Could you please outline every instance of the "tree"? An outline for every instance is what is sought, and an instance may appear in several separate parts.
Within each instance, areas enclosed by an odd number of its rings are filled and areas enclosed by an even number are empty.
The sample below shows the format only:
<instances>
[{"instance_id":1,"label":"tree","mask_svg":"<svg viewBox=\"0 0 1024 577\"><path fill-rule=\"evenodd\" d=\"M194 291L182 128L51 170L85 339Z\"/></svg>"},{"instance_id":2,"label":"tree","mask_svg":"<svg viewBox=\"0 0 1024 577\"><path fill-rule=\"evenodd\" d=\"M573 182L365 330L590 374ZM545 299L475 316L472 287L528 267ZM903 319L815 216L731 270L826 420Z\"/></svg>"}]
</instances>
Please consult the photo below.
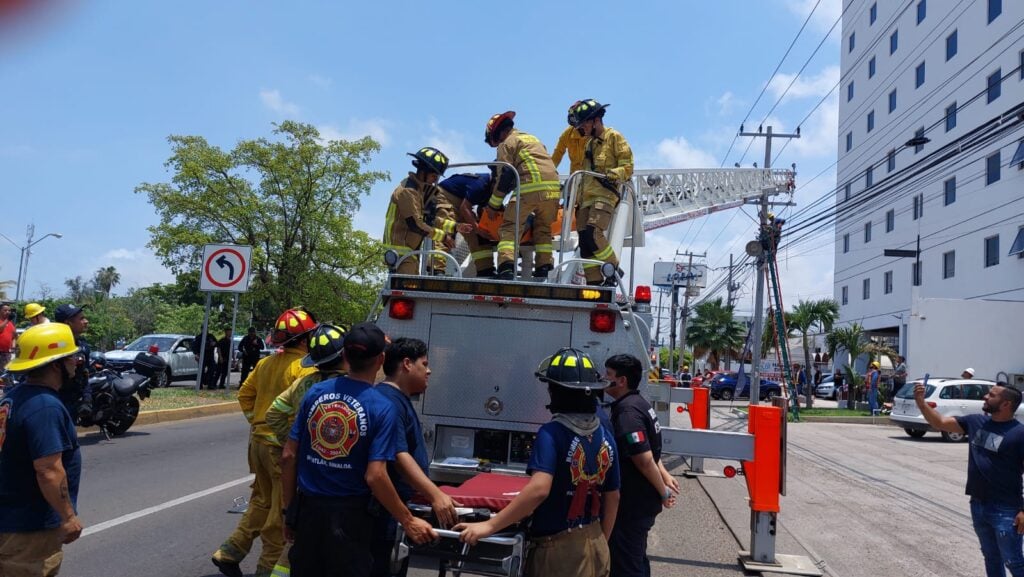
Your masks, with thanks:
<instances>
[{"instance_id":1,"label":"tree","mask_svg":"<svg viewBox=\"0 0 1024 577\"><path fill-rule=\"evenodd\" d=\"M723 304L722 297L713 300L703 301L694 307L694 316L687 327L687 343L693 347L694 358L707 355L709 364L716 367L725 353L735 357L739 356L746 332L746 327L740 322L735 320L733 314L733 306Z\"/></svg>"},{"instance_id":2,"label":"tree","mask_svg":"<svg viewBox=\"0 0 1024 577\"><path fill-rule=\"evenodd\" d=\"M8 289L16 286L16 281L6 280L8 281L0 281L0 301L4 301L8 299L7 290Z\"/></svg>"},{"instance_id":3,"label":"tree","mask_svg":"<svg viewBox=\"0 0 1024 577\"><path fill-rule=\"evenodd\" d=\"M830 332L839 315L839 305L834 299L823 299L815 301L800 300L791 313L786 316L786 328L801 335L804 355L804 372L807 383L805 393L807 408L812 408L814 399L812 374L811 370L812 362L808 336L814 332Z\"/></svg>"},{"instance_id":4,"label":"tree","mask_svg":"<svg viewBox=\"0 0 1024 577\"><path fill-rule=\"evenodd\" d=\"M287 307L303 304L321 317L350 322L363 319L372 304L384 271L381 243L352 226L361 199L375 183L388 177L386 173L363 169L380 145L369 137L354 141L322 141L319 132L311 125L288 121L275 126L272 139L242 140L229 152L212 145L200 136L169 136L172 153L165 165L173 172L170 183L141 183L135 192L146 194L160 217L160 223L150 228L152 249L175 274L197 273L203 244L226 241L253 246L252 281L246 299L256 318L271 318Z\"/></svg>"},{"instance_id":5,"label":"tree","mask_svg":"<svg viewBox=\"0 0 1024 577\"><path fill-rule=\"evenodd\" d=\"M846 365L843 369L849 393L847 397L847 406L850 410L855 408L855 401L863 381L862 377L857 372L854 365L860 356L867 354L869 363L876 355L884 355L892 357L895 353L891 348L868 339L859 323L854 322L847 326L835 328L826 336L826 343L831 357L835 357L837 350L843 350L847 355Z\"/></svg>"},{"instance_id":6,"label":"tree","mask_svg":"<svg viewBox=\"0 0 1024 577\"><path fill-rule=\"evenodd\" d=\"M119 284L121 276L112 265L98 269L96 272L92 284L106 296L109 297L113 287Z\"/></svg>"},{"instance_id":7,"label":"tree","mask_svg":"<svg viewBox=\"0 0 1024 577\"><path fill-rule=\"evenodd\" d=\"M84 279L80 276L76 276L72 278L65 279L64 283L68 290L68 298L75 303L80 303L92 297L93 293L93 287L92 283Z\"/></svg>"}]
</instances>

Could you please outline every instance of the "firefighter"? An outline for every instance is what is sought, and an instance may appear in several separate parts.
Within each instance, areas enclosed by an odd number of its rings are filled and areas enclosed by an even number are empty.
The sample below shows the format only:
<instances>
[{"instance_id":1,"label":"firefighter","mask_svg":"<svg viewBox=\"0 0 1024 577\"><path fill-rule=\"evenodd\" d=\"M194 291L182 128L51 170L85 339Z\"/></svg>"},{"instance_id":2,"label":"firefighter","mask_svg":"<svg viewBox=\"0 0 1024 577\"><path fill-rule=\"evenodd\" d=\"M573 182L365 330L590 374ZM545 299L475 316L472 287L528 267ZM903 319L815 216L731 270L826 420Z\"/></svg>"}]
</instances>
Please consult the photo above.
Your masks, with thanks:
<instances>
[{"instance_id":1,"label":"firefighter","mask_svg":"<svg viewBox=\"0 0 1024 577\"><path fill-rule=\"evenodd\" d=\"M568 126L560 136L552 155L552 160L557 168L565 153L568 152L570 164L570 173L583 170L585 149L588 138L580 134L576 127L578 122L573 109L583 101L577 101L569 107L567 119Z\"/></svg>"},{"instance_id":2,"label":"firefighter","mask_svg":"<svg viewBox=\"0 0 1024 577\"><path fill-rule=\"evenodd\" d=\"M420 248L424 237L432 238L437 249L444 247L450 249L454 247L453 234L457 229L465 235L473 230L469 225L457 225L453 220L446 221L439 227L434 219L429 225L426 219L425 208L435 191L435 186L449 164L448 158L436 148L425 147L414 153L407 153L414 158L412 163L417 172L410 172L394 191L387 210L383 241L385 248L396 251L401 257ZM419 269L418 257L410 257L402 262L395 271L399 274L417 274Z\"/></svg>"},{"instance_id":3,"label":"firefighter","mask_svg":"<svg viewBox=\"0 0 1024 577\"><path fill-rule=\"evenodd\" d=\"M477 174L456 174L438 183L438 192L453 208L455 219L460 224L467 223L473 226L472 231L463 235L469 247L476 271L477 277L495 277L494 253L497 243L495 238L490 238L489 234L479 228L479 216L490 198L493 180L487 172Z\"/></svg>"},{"instance_id":4,"label":"firefighter","mask_svg":"<svg viewBox=\"0 0 1024 577\"><path fill-rule=\"evenodd\" d=\"M580 254L584 258L610 263L618 267L619 261L608 241L607 234L615 208L620 200L620 186L633 175L633 155L629 145L623 135L614 129L603 124L603 118L608 104L601 104L591 98L578 104L574 109L580 135L590 138L585 147L583 170L604 174L603 178L584 176L577 215L577 229L580 240ZM603 280L598 264L585 264L584 269L588 285L613 284L615 279Z\"/></svg>"},{"instance_id":5,"label":"firefighter","mask_svg":"<svg viewBox=\"0 0 1024 577\"><path fill-rule=\"evenodd\" d=\"M545 278L553 267L551 227L557 216L560 192L557 170L542 142L534 136L515 129L513 120L516 114L513 110L492 116L485 127L485 141L492 147L497 149L497 161L506 162L514 166L519 175L520 189L520 200L518 226L516 220L515 197L510 201L504 212L498 246L498 278L510 280L514 277L515 259L516 230L524 231L528 216L534 214L534 247L536 255L533 277ZM495 211L501 210L505 196L514 189L512 183L500 178L486 210Z\"/></svg>"},{"instance_id":6,"label":"firefighter","mask_svg":"<svg viewBox=\"0 0 1024 577\"><path fill-rule=\"evenodd\" d=\"M307 345L308 354L299 361L304 368L316 367L316 372L300 377L276 398L266 413L266 422L277 438L282 441L287 439L294 422L296 412L306 392L315 384L346 374L343 352L345 328L324 323L311 332ZM286 544L272 572L270 577L287 577L290 573L290 564L287 558L291 547Z\"/></svg>"},{"instance_id":7,"label":"firefighter","mask_svg":"<svg viewBox=\"0 0 1024 577\"><path fill-rule=\"evenodd\" d=\"M255 476L248 508L234 531L212 556L212 561L225 576L241 577L240 563L248 553L256 536L261 537L262 549L257 565L256 576L270 575L284 548L280 469L281 441L267 424L265 414L278 395L297 379L315 371L302 367L301 361L307 350L306 335L315 329L317 324L313 316L303 309L288 309L277 319L271 337L273 344L283 347L282 351L261 360L239 389L238 398L243 414L251 426L248 456L250 470Z\"/></svg>"},{"instance_id":8,"label":"firefighter","mask_svg":"<svg viewBox=\"0 0 1024 577\"><path fill-rule=\"evenodd\" d=\"M551 402L548 406L554 417L538 431L528 466L529 482L507 507L486 522L457 524L454 529L461 532L460 540L471 545L532 514L529 537L531 543L525 574L532 577L550 576L589 577L608 576L610 569L610 558L607 540L615 523L619 499L619 459L613 434L598 418L598 396L605 386L589 356L577 349L563 348L542 362L535 374L548 388Z\"/></svg>"}]
</instances>

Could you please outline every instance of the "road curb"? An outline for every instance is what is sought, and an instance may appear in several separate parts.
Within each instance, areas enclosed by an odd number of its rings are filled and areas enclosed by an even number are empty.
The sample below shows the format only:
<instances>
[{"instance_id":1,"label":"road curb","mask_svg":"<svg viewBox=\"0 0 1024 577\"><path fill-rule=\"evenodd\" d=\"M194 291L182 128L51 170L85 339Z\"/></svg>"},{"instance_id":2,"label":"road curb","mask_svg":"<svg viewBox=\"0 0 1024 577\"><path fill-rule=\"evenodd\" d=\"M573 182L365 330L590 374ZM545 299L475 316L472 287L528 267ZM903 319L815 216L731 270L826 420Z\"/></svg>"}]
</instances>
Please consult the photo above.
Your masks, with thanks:
<instances>
[{"instance_id":1,"label":"road curb","mask_svg":"<svg viewBox=\"0 0 1024 577\"><path fill-rule=\"evenodd\" d=\"M172 409L141 411L132 427L210 416L240 412L240 406L236 400L227 402ZM78 433L84 433L98 431L98 427L78 428Z\"/></svg>"},{"instance_id":2,"label":"road curb","mask_svg":"<svg viewBox=\"0 0 1024 577\"><path fill-rule=\"evenodd\" d=\"M836 417L807 415L809 416L800 415L800 422L815 423L855 424L899 427L895 424L886 416L872 417Z\"/></svg>"}]
</instances>

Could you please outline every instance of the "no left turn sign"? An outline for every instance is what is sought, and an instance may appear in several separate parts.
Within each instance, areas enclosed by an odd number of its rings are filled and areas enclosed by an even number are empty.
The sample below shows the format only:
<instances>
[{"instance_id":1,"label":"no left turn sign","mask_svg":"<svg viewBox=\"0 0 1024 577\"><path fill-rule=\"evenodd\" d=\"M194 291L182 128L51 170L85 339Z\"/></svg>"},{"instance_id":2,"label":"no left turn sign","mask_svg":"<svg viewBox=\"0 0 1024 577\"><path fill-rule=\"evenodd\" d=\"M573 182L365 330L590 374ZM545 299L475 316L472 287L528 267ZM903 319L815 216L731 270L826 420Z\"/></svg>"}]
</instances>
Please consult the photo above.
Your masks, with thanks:
<instances>
[{"instance_id":1,"label":"no left turn sign","mask_svg":"<svg viewBox=\"0 0 1024 577\"><path fill-rule=\"evenodd\" d=\"M223 245L209 244L204 246L200 282L200 291L229 292L246 292L248 288L251 253L251 246L236 245Z\"/></svg>"}]
</instances>

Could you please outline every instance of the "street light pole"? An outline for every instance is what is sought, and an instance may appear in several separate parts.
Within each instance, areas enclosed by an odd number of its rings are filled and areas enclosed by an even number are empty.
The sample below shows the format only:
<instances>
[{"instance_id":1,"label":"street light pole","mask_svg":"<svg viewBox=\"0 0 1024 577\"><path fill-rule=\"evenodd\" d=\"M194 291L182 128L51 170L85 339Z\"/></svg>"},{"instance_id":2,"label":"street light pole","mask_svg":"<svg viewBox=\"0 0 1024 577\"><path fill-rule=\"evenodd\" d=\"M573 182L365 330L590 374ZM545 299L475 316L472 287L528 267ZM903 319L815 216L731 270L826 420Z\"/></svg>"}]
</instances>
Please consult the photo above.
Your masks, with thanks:
<instances>
[{"instance_id":1,"label":"street light pole","mask_svg":"<svg viewBox=\"0 0 1024 577\"><path fill-rule=\"evenodd\" d=\"M14 300L19 301L24 297L24 285L27 284L27 274L28 262L32 247L51 236L60 239L63 235L60 233L49 233L34 241L32 241L35 229L34 225L30 224L27 228L27 241L25 246L20 246L8 237L0 232L0 236L19 249L20 253L18 274Z\"/></svg>"}]
</instances>

